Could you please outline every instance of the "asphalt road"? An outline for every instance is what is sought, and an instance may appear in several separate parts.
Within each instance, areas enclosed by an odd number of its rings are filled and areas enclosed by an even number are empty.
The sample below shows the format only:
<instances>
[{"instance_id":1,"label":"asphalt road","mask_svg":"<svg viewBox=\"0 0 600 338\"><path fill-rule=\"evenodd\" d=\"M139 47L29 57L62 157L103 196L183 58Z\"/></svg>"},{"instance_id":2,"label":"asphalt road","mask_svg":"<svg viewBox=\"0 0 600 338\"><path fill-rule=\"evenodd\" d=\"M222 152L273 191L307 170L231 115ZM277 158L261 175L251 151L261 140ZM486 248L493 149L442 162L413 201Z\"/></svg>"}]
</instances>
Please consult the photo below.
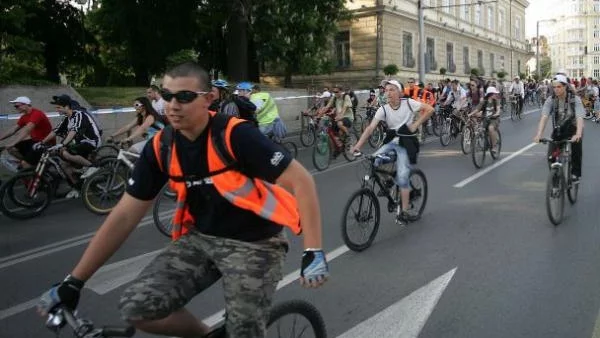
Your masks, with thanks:
<instances>
[{"instance_id":1,"label":"asphalt road","mask_svg":"<svg viewBox=\"0 0 600 338\"><path fill-rule=\"evenodd\" d=\"M303 290L295 280L302 250L300 239L291 237L291 248L284 271L287 276L276 296L276 301L299 298L308 300L318 307L327 322L329 337L600 337L596 329L600 300L600 254L599 199L596 193L600 178L595 172L600 162L593 149L600 141L600 126L586 121L583 175L578 204L566 207L566 220L556 228L547 219L544 201L547 171L544 145L530 146L540 113L534 110L520 122L502 121L503 146L501 159L493 162L487 157L485 169L476 170L469 157L462 154L457 140L444 149L435 138L423 147L418 166L426 173L429 184L429 198L423 219L404 228L398 227L388 213L383 214L379 233L372 247L361 253L347 251L340 236L340 221L347 198L359 187L360 165L339 158L328 171L315 173L323 215L325 251L333 254L330 263L331 279L322 289ZM30 306L40 293L65 276L77 261L103 218L89 213L78 200L53 204L41 218L27 221L13 221L0 215L0 338L53 337ZM169 240L158 233L150 221L142 224L108 264L114 263L89 282L80 306L81 312L100 324L120 324L116 308L120 294L131 278ZM221 288L216 285L192 301L188 307L201 318L210 317L223 308ZM310 149L302 149L299 158L311 170Z\"/></svg>"}]
</instances>

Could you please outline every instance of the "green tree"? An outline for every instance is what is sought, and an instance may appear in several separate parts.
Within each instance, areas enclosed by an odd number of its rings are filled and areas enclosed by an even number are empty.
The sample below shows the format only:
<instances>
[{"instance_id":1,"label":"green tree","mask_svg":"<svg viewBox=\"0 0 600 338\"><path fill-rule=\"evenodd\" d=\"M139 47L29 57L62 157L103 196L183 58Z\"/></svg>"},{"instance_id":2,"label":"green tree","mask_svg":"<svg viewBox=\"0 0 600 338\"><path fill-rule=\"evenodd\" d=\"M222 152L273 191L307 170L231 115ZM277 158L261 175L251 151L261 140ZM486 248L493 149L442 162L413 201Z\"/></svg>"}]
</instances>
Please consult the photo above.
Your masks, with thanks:
<instances>
[{"instance_id":1,"label":"green tree","mask_svg":"<svg viewBox=\"0 0 600 338\"><path fill-rule=\"evenodd\" d=\"M389 77L390 76L396 75L399 71L399 69L397 65L395 64L389 64L385 66L384 65L383 71L385 75Z\"/></svg>"},{"instance_id":2,"label":"green tree","mask_svg":"<svg viewBox=\"0 0 600 338\"><path fill-rule=\"evenodd\" d=\"M340 20L349 19L349 12L345 9L345 0L331 0L327 1L317 0L294 1L284 0L263 0L257 2L253 8L252 15L252 29L257 48L259 61L281 67L284 73L284 86L290 87L292 74L302 73L307 74L325 72L330 58L331 42L330 40L337 28L337 24Z\"/></svg>"},{"instance_id":3,"label":"green tree","mask_svg":"<svg viewBox=\"0 0 600 338\"><path fill-rule=\"evenodd\" d=\"M546 56L541 56L540 58L540 62L539 66L540 68L540 72L542 79L547 78L551 76L552 62L550 57Z\"/></svg>"}]
</instances>

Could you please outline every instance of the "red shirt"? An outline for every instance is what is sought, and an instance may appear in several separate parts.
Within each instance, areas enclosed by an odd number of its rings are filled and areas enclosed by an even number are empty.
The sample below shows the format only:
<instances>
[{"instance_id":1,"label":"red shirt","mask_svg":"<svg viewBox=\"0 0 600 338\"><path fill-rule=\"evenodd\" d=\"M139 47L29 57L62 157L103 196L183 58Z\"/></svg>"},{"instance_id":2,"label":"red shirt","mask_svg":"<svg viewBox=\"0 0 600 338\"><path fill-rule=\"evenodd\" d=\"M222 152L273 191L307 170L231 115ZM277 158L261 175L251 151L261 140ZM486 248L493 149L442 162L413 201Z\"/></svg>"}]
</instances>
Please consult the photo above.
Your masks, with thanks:
<instances>
[{"instance_id":1,"label":"red shirt","mask_svg":"<svg viewBox=\"0 0 600 338\"><path fill-rule=\"evenodd\" d=\"M20 128L24 127L30 122L34 124L34 128L30 131L30 135L31 139L37 142L42 141L52 130L52 126L48 118L45 113L33 107L30 112L22 115L19 119L17 123Z\"/></svg>"}]
</instances>

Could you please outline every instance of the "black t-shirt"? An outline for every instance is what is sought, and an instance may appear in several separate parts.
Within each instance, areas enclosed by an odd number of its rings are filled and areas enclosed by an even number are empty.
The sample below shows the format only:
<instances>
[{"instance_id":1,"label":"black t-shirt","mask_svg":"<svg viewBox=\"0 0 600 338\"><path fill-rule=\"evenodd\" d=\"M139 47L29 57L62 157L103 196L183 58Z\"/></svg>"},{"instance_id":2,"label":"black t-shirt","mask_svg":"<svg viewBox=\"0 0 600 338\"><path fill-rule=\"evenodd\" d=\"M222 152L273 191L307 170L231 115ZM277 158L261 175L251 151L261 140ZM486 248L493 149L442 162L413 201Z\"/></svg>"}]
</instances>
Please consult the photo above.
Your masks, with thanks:
<instances>
[{"instance_id":1,"label":"black t-shirt","mask_svg":"<svg viewBox=\"0 0 600 338\"><path fill-rule=\"evenodd\" d=\"M197 230L205 234L245 241L256 241L271 237L282 230L282 226L260 217L250 211L236 207L220 195L212 183L205 180L195 180L187 192L187 201L191 214L195 217ZM284 149L267 138L251 123L245 122L236 126L231 133L231 140L234 156L240 164L245 175L273 183L283 172L293 159ZM150 141L146 145L140 157L137 162L127 189L128 194L142 200L150 200L154 198L167 181L168 177L166 173L161 172ZM196 175L204 178L208 173L208 164L206 160L209 124L204 132L194 141L190 141L177 131L174 138L176 145L178 158L184 175Z\"/></svg>"}]
</instances>

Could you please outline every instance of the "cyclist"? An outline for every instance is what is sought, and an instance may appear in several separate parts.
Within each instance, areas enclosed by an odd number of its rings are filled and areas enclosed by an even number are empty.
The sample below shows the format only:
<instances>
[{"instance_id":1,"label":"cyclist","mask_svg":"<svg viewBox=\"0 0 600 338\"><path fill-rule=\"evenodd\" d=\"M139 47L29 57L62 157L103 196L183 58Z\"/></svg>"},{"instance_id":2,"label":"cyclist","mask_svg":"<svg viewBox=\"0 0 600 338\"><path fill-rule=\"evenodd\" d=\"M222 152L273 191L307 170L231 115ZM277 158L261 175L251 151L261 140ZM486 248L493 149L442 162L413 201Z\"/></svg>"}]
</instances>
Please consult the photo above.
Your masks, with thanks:
<instances>
[{"instance_id":1,"label":"cyclist","mask_svg":"<svg viewBox=\"0 0 600 338\"><path fill-rule=\"evenodd\" d=\"M88 158L101 144L101 129L90 113L67 95L64 94L59 96L53 96L53 101L50 103L55 105L58 112L65 117L57 128L49 134L41 141L34 145L34 149L41 149L47 144L58 136L62 138L62 142L57 144L57 147L61 148L60 153L61 158L72 165L87 167L82 177L87 177L97 170L97 168L91 167L92 163ZM71 182L76 188L67 194L67 198L75 198L79 196L77 187L81 184L81 181L73 175L74 173L71 165L67 165L64 169Z\"/></svg>"},{"instance_id":2,"label":"cyclist","mask_svg":"<svg viewBox=\"0 0 600 338\"><path fill-rule=\"evenodd\" d=\"M150 100L151 104L154 109L158 114L163 115L165 114L165 102L160 95L160 89L159 87L155 85L151 85L146 91L146 97Z\"/></svg>"},{"instance_id":3,"label":"cyclist","mask_svg":"<svg viewBox=\"0 0 600 338\"><path fill-rule=\"evenodd\" d=\"M474 116L479 118L484 117L484 127L487 131L491 140L491 151L494 152L497 141L497 135L495 131L499 128L499 119L501 112L500 92L494 87L489 86L486 90L484 98L473 110L468 116L470 117Z\"/></svg>"},{"instance_id":4,"label":"cyclist","mask_svg":"<svg viewBox=\"0 0 600 338\"><path fill-rule=\"evenodd\" d=\"M20 160L20 164L23 169L37 164L41 156L41 152L34 150L32 145L42 140L52 131L52 126L46 114L37 108L32 107L30 98L21 96L9 102L12 103L17 111L22 114L16 124L0 135L0 141L7 139L14 135L14 138L5 145L11 155Z\"/></svg>"},{"instance_id":5,"label":"cyclist","mask_svg":"<svg viewBox=\"0 0 600 338\"><path fill-rule=\"evenodd\" d=\"M147 97L137 97L134 102L134 106L136 113L136 118L108 137L111 140L129 131L134 130L129 136L122 140L124 142L130 142L135 139L143 136L145 139L132 145L129 150L130 151L136 153L141 153L147 141L153 137L156 133L164 128L165 124L163 118L154 109Z\"/></svg>"},{"instance_id":6,"label":"cyclist","mask_svg":"<svg viewBox=\"0 0 600 338\"><path fill-rule=\"evenodd\" d=\"M388 80L386 84L385 88L388 99L388 103L378 109L373 120L370 124L364 131L356 145L350 150L360 156L360 149L370 136L377 126L380 121L385 121L390 130L395 130L396 133L388 132L388 135L384 141L384 145L376 151L376 154L383 154L391 150L395 151L397 155L396 166L396 184L400 187L402 203L399 222L406 223L408 219L410 184L409 180L410 172L410 164L415 164L419 145L414 134L421 125L430 118L434 110L430 105L408 98L404 98L404 88L397 80ZM418 112L419 116L415 121L414 118ZM412 136L402 136L412 134Z\"/></svg>"},{"instance_id":7,"label":"cyclist","mask_svg":"<svg viewBox=\"0 0 600 338\"><path fill-rule=\"evenodd\" d=\"M279 115L278 108L274 100L269 93L262 91L259 85L254 85L252 91L250 98L251 102L256 102L257 106L256 115L260 131L265 135L270 136L274 136L280 140L285 138L287 131L286 127Z\"/></svg>"},{"instance_id":8,"label":"cyclist","mask_svg":"<svg viewBox=\"0 0 600 338\"><path fill-rule=\"evenodd\" d=\"M257 104L259 105L263 102L257 99L255 103L251 101L251 97L253 85L249 82L239 82L236 87L237 95L234 95L233 99L237 107L238 107L239 115L238 117L252 122L258 127L258 122L256 118L256 110L258 109Z\"/></svg>"},{"instance_id":9,"label":"cyclist","mask_svg":"<svg viewBox=\"0 0 600 338\"><path fill-rule=\"evenodd\" d=\"M568 91L569 83L566 76L562 75L556 75L553 79L552 83L554 94L546 100L542 108L542 115L538 125L537 132L533 140L538 143L542 136L548 119L551 118L553 129L551 137L555 140L562 140L569 139L573 142L572 147L572 166L573 182L578 183L581 177L582 161L582 136L585 113L581 99L572 92ZM548 154L552 153L554 145L550 144L548 150Z\"/></svg>"},{"instance_id":10,"label":"cyclist","mask_svg":"<svg viewBox=\"0 0 600 338\"><path fill-rule=\"evenodd\" d=\"M517 102L519 106L519 107L518 111L520 115L523 111L525 92L524 86L523 82L521 82L519 77L515 76L513 81L509 89L509 94L517 96Z\"/></svg>"},{"instance_id":11,"label":"cyclist","mask_svg":"<svg viewBox=\"0 0 600 338\"><path fill-rule=\"evenodd\" d=\"M335 118L336 124L339 129L340 133L340 137L346 137L349 133L348 128L351 128L353 123L354 117L352 109L353 104L351 99L349 95L343 91L341 85L335 85L333 88L333 98L329 101L328 105L324 109L326 110L333 109L335 114Z\"/></svg>"},{"instance_id":12,"label":"cyclist","mask_svg":"<svg viewBox=\"0 0 600 338\"><path fill-rule=\"evenodd\" d=\"M382 106L386 104L387 104L387 96L385 90L385 86L386 80L382 80L379 85L378 87L378 91L377 98L378 106Z\"/></svg>"},{"instance_id":13,"label":"cyclist","mask_svg":"<svg viewBox=\"0 0 600 338\"><path fill-rule=\"evenodd\" d=\"M165 73L161 94L167 103L167 116L171 125L159 133L145 147L129 181L127 191L95 235L80 261L65 280L42 295L38 308L40 313L49 313L58 303L75 309L84 284L116 251L137 226L161 188L170 179L177 191L178 205L174 219L174 241L148 265L125 291L120 301L120 308L123 318L142 331L157 334L185 337L204 337L209 329L184 308L191 299L222 277L226 308L225 330L230 337L264 337L267 315L277 283L282 277L282 269L288 245L283 230L284 225L297 234L302 230L305 249L301 265L301 284L307 287L319 287L328 275L326 259L321 247L321 220L315 183L309 172L277 145L267 139L251 123L209 112L208 108L213 98L207 73L195 63L183 63ZM226 157L233 157L234 167Z\"/></svg>"}]
</instances>

